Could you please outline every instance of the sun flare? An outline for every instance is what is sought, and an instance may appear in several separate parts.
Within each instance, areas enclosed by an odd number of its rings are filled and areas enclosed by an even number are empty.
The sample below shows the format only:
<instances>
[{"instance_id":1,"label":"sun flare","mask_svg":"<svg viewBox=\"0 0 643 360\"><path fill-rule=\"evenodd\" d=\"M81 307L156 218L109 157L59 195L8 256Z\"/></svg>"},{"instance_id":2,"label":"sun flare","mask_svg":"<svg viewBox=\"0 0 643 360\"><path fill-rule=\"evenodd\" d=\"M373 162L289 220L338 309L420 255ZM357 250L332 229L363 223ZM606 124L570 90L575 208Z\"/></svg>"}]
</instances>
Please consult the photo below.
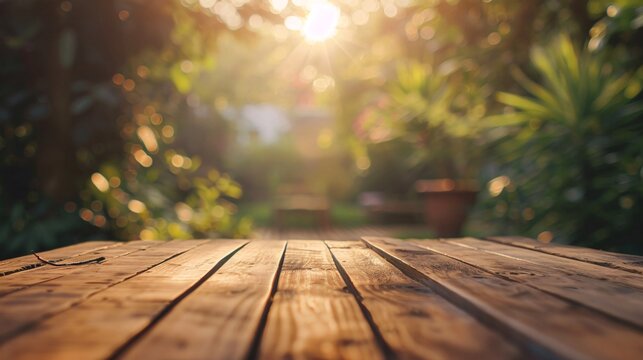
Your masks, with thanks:
<instances>
[{"instance_id":1,"label":"sun flare","mask_svg":"<svg viewBox=\"0 0 643 360\"><path fill-rule=\"evenodd\" d=\"M328 2L317 2L312 5L301 31L305 39L310 42L321 42L326 40L335 35L340 15L340 11L338 7Z\"/></svg>"}]
</instances>

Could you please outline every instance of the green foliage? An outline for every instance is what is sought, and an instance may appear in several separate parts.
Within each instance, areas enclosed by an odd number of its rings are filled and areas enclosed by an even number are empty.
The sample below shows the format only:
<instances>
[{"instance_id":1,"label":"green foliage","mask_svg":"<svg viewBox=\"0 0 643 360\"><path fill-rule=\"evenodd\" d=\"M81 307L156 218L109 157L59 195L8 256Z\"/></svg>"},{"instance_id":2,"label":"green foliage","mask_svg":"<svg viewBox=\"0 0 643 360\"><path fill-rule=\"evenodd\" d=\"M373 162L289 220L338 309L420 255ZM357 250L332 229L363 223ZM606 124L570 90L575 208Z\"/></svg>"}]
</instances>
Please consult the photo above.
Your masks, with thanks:
<instances>
[{"instance_id":1,"label":"green foliage","mask_svg":"<svg viewBox=\"0 0 643 360\"><path fill-rule=\"evenodd\" d=\"M210 105L205 112L208 122L200 121L202 117L194 109L200 100L192 91L200 72L208 68L208 56L194 56L192 60L176 59L172 53L166 53L166 59L159 60L154 53L147 53L132 59L131 71L124 72L123 78L137 79L135 89L123 87L123 91L135 100L134 105L127 108L129 113L124 114L121 134L124 141L124 152L120 162L104 163L98 172L92 174L88 184L92 196L83 196L87 209L81 209L88 215L84 219L98 226L108 228L120 238L167 239L234 237L244 237L250 234L252 223L247 217L239 219L234 216L237 210L235 203L242 195L241 186L227 174L221 174L216 170L215 153L205 162L201 155L206 155L208 149L192 143L201 131L208 135L207 139L219 139L222 134L215 134L206 124L218 124L217 131L225 129L224 119L218 114L214 104ZM187 83L177 82L176 69L187 77ZM175 114L183 115L181 121L175 118Z\"/></svg>"},{"instance_id":2,"label":"green foliage","mask_svg":"<svg viewBox=\"0 0 643 360\"><path fill-rule=\"evenodd\" d=\"M44 248L58 247L74 243L86 238L95 238L96 234L95 228L82 221L77 214L67 212L50 201L41 200L34 203L18 204L10 208L9 213L0 214L5 221L0 222L0 258L8 258L21 255L28 251L37 251ZM52 211L56 216L51 216Z\"/></svg>"},{"instance_id":3,"label":"green foliage","mask_svg":"<svg viewBox=\"0 0 643 360\"><path fill-rule=\"evenodd\" d=\"M238 216L236 205L243 185L245 198L264 198L285 182L305 182L327 194L347 199L352 191L386 188L403 195L417 177L489 177L496 201L492 212L503 218L504 233L526 231L533 236L550 229L558 239L602 246L640 243L641 233L641 123L641 3L636 0L548 1L528 0L394 2L338 1L343 17L335 38L325 43L307 44L299 32L284 27L288 16L305 16L306 9L292 1L280 12L260 1L232 2L230 6L205 6L210 2L165 0L48 1L0 1L0 168L0 251L4 256L90 238L171 238L247 235L251 223ZM313 141L324 144L321 158L303 160L293 144L234 146L234 120L221 116L223 110L250 104L267 103L288 107L324 106L337 109L338 129L323 129ZM578 53L568 39L532 53L535 72L529 69L529 49L562 32L596 53ZM493 153L485 146L490 138L503 138ZM527 75L507 76L510 68L522 69ZM488 113L500 113L506 104L508 113L481 120ZM500 91L498 104L490 95ZM354 154L353 168L346 153Z\"/></svg>"},{"instance_id":4,"label":"green foliage","mask_svg":"<svg viewBox=\"0 0 643 360\"><path fill-rule=\"evenodd\" d=\"M411 62L398 68L396 77L387 90L387 96L380 103L379 108L365 125L371 131L390 133L390 138L400 138L416 146L416 151L413 157L415 163L430 167L434 176L454 178L476 178L479 166L480 156L481 136L479 124L486 112L485 97L477 88L476 84L467 77L467 72L462 69L453 69L443 63L436 66Z\"/></svg>"},{"instance_id":5,"label":"green foliage","mask_svg":"<svg viewBox=\"0 0 643 360\"><path fill-rule=\"evenodd\" d=\"M510 165L509 172L516 192L502 196L500 201L513 199L504 213L521 223L534 235L542 231L552 231L555 237L564 241L580 244L624 249L625 244L629 244L631 250L642 245L643 234L640 220L643 216L643 144L640 140L643 133L643 105L639 91L643 73L641 68L636 74L622 73L603 60L603 54L576 50L569 37L560 36L547 47L537 47L532 53L532 62L541 78L536 82L516 72L517 78L529 95L525 96L509 93L498 93L498 100L512 108L506 114L488 118L489 126L511 126L511 133L502 142L501 149Z\"/></svg>"},{"instance_id":6,"label":"green foliage","mask_svg":"<svg viewBox=\"0 0 643 360\"><path fill-rule=\"evenodd\" d=\"M0 87L0 257L13 256L33 250L41 250L93 238L131 239L143 236L162 239L192 237L245 236L250 230L250 220L236 218L234 203L241 194L238 184L224 174L213 180L208 175L221 165L221 149L205 149L203 138L217 140L224 136L225 124L214 110L207 113L208 121L198 117L193 106L200 93L219 95L219 91L195 87L196 77L215 66L216 40L220 35L231 31L208 10L172 0L145 2L134 0L108 0L99 2L26 0L0 3L0 71L3 81ZM214 100L208 97L209 110L214 108ZM245 29L236 29L235 34L243 36ZM101 191L90 179L98 181ZM191 136L191 130L201 137Z\"/></svg>"},{"instance_id":7,"label":"green foliage","mask_svg":"<svg viewBox=\"0 0 643 360\"><path fill-rule=\"evenodd\" d=\"M415 145L401 139L397 138L392 140L370 144L366 146L370 159L370 167L360 176L359 187L360 191L371 191L380 192L393 199L403 199L415 196L413 185L415 181L423 176L432 176L430 169L426 169L426 165L418 161L416 153L417 149Z\"/></svg>"},{"instance_id":8,"label":"green foliage","mask_svg":"<svg viewBox=\"0 0 643 360\"><path fill-rule=\"evenodd\" d=\"M368 220L362 208L354 203L336 202L331 205L331 224L335 227L353 227L364 226L368 224ZM259 227L268 227L273 226L273 217L272 204L269 202L245 202L239 205L239 216L253 219L253 224ZM318 220L308 214L287 219L286 227L290 228L314 228L319 226Z\"/></svg>"},{"instance_id":9,"label":"green foliage","mask_svg":"<svg viewBox=\"0 0 643 360\"><path fill-rule=\"evenodd\" d=\"M281 184L297 181L301 176L301 171L304 161L296 151L293 143L287 139L282 140L272 144L264 144L257 141L235 149L234 156L230 158L227 165L234 176L249 192L244 197L249 200L269 199L277 190Z\"/></svg>"}]
</instances>

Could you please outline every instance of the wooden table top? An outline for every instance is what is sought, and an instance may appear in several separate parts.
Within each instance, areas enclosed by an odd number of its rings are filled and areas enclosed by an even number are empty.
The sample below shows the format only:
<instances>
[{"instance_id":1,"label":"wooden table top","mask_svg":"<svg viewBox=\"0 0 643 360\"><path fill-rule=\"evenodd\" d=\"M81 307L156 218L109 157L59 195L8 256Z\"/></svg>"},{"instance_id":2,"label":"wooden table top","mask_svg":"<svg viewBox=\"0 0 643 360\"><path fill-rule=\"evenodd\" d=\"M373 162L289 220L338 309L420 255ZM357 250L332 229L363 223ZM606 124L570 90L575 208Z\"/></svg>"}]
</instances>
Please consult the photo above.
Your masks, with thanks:
<instances>
[{"instance_id":1,"label":"wooden table top","mask_svg":"<svg viewBox=\"0 0 643 360\"><path fill-rule=\"evenodd\" d=\"M104 262L56 267L40 262L32 255L0 262L0 359L308 359L396 359L502 359L506 358L643 359L643 257L542 243L533 240L510 238L400 241L388 238L366 238L362 241L278 240L190 240L176 241L88 242L49 251L39 255L60 264L78 262L104 257Z\"/></svg>"}]
</instances>

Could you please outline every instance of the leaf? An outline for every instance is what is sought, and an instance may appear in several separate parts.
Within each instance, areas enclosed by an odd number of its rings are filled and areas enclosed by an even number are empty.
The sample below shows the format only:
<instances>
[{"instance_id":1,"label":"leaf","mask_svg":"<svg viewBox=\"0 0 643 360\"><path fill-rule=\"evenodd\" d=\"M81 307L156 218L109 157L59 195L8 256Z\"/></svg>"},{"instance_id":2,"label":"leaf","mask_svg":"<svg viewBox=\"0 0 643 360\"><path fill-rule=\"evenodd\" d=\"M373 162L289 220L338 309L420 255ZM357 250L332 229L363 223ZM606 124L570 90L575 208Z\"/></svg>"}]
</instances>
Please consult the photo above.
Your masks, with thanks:
<instances>
[{"instance_id":1,"label":"leaf","mask_svg":"<svg viewBox=\"0 0 643 360\"><path fill-rule=\"evenodd\" d=\"M555 111L557 114L562 115L561 108L562 104L557 100L554 94L547 89L542 86L531 80L520 71L516 68L517 69L512 69L512 75L517 81L521 85L528 91L535 96L541 100L551 111Z\"/></svg>"},{"instance_id":2,"label":"leaf","mask_svg":"<svg viewBox=\"0 0 643 360\"><path fill-rule=\"evenodd\" d=\"M600 109L607 106L611 102L619 95L623 94L624 90L628 86L629 82L629 78L626 74L617 79L613 79L607 83L607 84L602 90L594 102L595 109Z\"/></svg>"},{"instance_id":3,"label":"leaf","mask_svg":"<svg viewBox=\"0 0 643 360\"><path fill-rule=\"evenodd\" d=\"M578 80L580 76L579 65L579 58L575 50L571 40L568 35L562 35L558 40L558 49L559 49L561 58L564 63L565 67L568 71L568 74L572 75L573 79Z\"/></svg>"},{"instance_id":4,"label":"leaf","mask_svg":"<svg viewBox=\"0 0 643 360\"><path fill-rule=\"evenodd\" d=\"M532 112L543 115L548 115L549 113L548 109L544 106L526 97L521 96L509 93L499 92L497 95L497 99L502 103L519 109Z\"/></svg>"},{"instance_id":5,"label":"leaf","mask_svg":"<svg viewBox=\"0 0 643 360\"><path fill-rule=\"evenodd\" d=\"M529 120L529 117L519 114L513 113L515 114L505 114L489 116L483 118L480 125L483 127L495 127L510 126L521 125L525 123Z\"/></svg>"}]
</instances>

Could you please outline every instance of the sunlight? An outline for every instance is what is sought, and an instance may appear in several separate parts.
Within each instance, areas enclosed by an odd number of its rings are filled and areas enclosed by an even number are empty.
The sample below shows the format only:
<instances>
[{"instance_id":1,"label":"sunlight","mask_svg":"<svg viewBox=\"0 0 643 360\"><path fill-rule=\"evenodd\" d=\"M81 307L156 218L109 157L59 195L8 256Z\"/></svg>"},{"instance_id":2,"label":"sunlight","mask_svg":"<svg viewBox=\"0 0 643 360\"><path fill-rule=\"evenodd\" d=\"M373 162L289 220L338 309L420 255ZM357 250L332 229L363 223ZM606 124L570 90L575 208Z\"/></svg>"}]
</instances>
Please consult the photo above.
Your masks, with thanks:
<instances>
[{"instance_id":1,"label":"sunlight","mask_svg":"<svg viewBox=\"0 0 643 360\"><path fill-rule=\"evenodd\" d=\"M328 2L319 2L312 5L303 27L301 31L306 40L310 42L321 42L326 40L335 35L337 26L340 16L340 11L338 7Z\"/></svg>"}]
</instances>

